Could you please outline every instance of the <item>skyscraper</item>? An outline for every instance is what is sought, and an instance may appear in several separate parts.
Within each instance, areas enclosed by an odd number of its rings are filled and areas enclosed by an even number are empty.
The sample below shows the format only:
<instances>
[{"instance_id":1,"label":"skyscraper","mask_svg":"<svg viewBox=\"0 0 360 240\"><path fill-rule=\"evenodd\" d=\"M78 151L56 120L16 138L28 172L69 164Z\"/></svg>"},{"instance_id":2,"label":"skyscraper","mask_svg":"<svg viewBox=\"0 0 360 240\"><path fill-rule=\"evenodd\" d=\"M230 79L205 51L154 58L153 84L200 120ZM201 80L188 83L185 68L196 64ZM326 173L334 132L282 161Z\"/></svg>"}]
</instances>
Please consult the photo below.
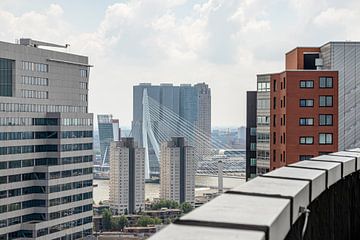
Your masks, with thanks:
<instances>
[{"instance_id":1,"label":"skyscraper","mask_svg":"<svg viewBox=\"0 0 360 240\"><path fill-rule=\"evenodd\" d=\"M184 137L174 137L171 141L162 143L161 145L160 188L160 198L173 200L180 203L187 202L194 205L195 201L195 176L196 168L194 152L194 148L190 146L186 145Z\"/></svg>"},{"instance_id":2,"label":"skyscraper","mask_svg":"<svg viewBox=\"0 0 360 240\"><path fill-rule=\"evenodd\" d=\"M142 104L144 91L146 88L148 96L156 101L160 106L171 110L181 118L190 123L198 130L209 138L203 140L197 147L200 154L207 154L209 151L207 147L210 143L211 131L211 91L207 84L203 83L197 84L193 86L189 84L182 84L179 86L174 86L171 84L162 84L159 86L154 86L148 83L143 83L133 87L133 112L132 133L136 141L143 147L143 134L142 130L143 122L143 108ZM149 159L150 170L151 174L159 174L159 161L151 148L150 149ZM166 131L161 116L152 124L162 131Z\"/></svg>"},{"instance_id":3,"label":"skyscraper","mask_svg":"<svg viewBox=\"0 0 360 240\"><path fill-rule=\"evenodd\" d=\"M0 42L0 197L0 239L79 239L92 234L92 166L93 162L92 131L92 114L88 114L88 94L89 66L88 57L37 48L42 45L52 47L67 47L26 39L21 39L19 44Z\"/></svg>"},{"instance_id":4,"label":"skyscraper","mask_svg":"<svg viewBox=\"0 0 360 240\"><path fill-rule=\"evenodd\" d=\"M110 144L114 137L114 133L112 120L112 115L99 115L97 116L98 120L99 139L100 143L100 150L102 162L102 165L107 164L109 164L109 156Z\"/></svg>"},{"instance_id":5,"label":"skyscraper","mask_svg":"<svg viewBox=\"0 0 360 240\"><path fill-rule=\"evenodd\" d=\"M119 214L127 213L132 214L142 210L144 210L145 192L145 148L139 148L133 138L121 138L121 141L113 141L110 146L110 208Z\"/></svg>"}]
</instances>

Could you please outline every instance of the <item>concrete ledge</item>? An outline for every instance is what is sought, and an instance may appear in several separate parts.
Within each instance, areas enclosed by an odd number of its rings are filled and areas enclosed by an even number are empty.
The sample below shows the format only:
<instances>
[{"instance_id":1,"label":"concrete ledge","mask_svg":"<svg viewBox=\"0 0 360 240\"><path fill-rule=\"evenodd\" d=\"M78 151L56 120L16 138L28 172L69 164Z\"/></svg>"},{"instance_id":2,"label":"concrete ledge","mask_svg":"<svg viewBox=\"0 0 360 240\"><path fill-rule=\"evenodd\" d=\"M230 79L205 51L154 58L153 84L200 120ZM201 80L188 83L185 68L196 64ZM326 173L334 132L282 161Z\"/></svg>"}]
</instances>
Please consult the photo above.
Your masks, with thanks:
<instances>
[{"instance_id":1,"label":"concrete ledge","mask_svg":"<svg viewBox=\"0 0 360 240\"><path fill-rule=\"evenodd\" d=\"M165 228L151 238L155 240L176 239L229 239L253 239L280 240L285 238L292 226L302 215L299 208L306 208L325 191L331 191L330 187L360 169L360 148L334 153L313 158L309 160L298 162L275 170L260 177L254 179L216 198L208 203L184 216L174 224Z\"/></svg>"}]
</instances>

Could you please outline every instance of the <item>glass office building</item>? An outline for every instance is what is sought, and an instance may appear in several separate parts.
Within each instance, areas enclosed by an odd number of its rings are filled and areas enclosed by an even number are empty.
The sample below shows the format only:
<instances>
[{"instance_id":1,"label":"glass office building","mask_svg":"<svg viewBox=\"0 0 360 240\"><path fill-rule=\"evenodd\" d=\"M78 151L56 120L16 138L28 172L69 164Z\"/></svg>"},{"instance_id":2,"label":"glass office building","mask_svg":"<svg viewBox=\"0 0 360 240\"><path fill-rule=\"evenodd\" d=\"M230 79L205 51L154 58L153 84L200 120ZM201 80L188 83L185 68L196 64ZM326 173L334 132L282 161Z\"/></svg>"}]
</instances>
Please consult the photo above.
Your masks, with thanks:
<instances>
[{"instance_id":1,"label":"glass office building","mask_svg":"<svg viewBox=\"0 0 360 240\"><path fill-rule=\"evenodd\" d=\"M59 240L74 239L80 239L92 234L92 197L93 133L92 114L88 113L88 95L89 67L87 57L43 49L36 47L40 42L29 39L21 39L20 44L15 44L0 42L0 239L55 239Z\"/></svg>"}]
</instances>

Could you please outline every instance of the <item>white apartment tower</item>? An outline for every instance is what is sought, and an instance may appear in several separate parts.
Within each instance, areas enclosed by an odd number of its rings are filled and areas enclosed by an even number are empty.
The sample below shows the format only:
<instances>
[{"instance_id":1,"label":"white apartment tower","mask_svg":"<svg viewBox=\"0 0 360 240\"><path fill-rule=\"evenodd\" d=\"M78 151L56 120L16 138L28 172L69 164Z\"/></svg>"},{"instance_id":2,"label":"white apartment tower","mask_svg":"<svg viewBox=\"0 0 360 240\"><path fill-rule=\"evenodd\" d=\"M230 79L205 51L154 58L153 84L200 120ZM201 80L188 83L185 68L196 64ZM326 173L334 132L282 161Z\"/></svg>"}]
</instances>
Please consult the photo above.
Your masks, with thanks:
<instances>
[{"instance_id":1,"label":"white apartment tower","mask_svg":"<svg viewBox=\"0 0 360 240\"><path fill-rule=\"evenodd\" d=\"M160 198L173 200L180 203L187 202L194 205L195 201L195 176L196 168L194 151L193 147L185 145L185 141L183 137L174 137L171 141L162 143L161 146L160 177Z\"/></svg>"},{"instance_id":2,"label":"white apartment tower","mask_svg":"<svg viewBox=\"0 0 360 240\"><path fill-rule=\"evenodd\" d=\"M199 156L209 156L211 153L211 90L206 83L200 83L200 84L193 85L197 92L196 97L197 95L197 117L195 123L196 127L203 135L204 140L197 143L196 150Z\"/></svg>"},{"instance_id":3,"label":"white apartment tower","mask_svg":"<svg viewBox=\"0 0 360 240\"><path fill-rule=\"evenodd\" d=\"M93 115L88 112L88 90L89 72L88 57L38 48L39 46L56 47L68 47L27 39L21 39L19 44L0 42L0 240L18 239L57 240L82 239L92 234L93 152L93 128L92 123Z\"/></svg>"},{"instance_id":4,"label":"white apartment tower","mask_svg":"<svg viewBox=\"0 0 360 240\"><path fill-rule=\"evenodd\" d=\"M121 138L121 141L115 141L110 144L110 207L112 211L118 214L132 214L144 210L145 192L145 148L139 148L137 144L134 140L134 138Z\"/></svg>"}]
</instances>

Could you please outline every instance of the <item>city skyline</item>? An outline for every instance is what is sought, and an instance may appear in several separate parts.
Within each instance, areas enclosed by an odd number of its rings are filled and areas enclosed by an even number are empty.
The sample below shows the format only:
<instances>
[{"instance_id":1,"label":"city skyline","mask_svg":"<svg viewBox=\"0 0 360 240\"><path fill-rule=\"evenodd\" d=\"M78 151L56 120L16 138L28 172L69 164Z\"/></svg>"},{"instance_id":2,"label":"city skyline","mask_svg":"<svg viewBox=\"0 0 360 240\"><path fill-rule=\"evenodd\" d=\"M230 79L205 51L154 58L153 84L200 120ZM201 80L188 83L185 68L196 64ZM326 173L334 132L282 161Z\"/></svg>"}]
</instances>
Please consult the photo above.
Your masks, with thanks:
<instances>
[{"instance_id":1,"label":"city skyline","mask_svg":"<svg viewBox=\"0 0 360 240\"><path fill-rule=\"evenodd\" d=\"M202 0L190 1L179 0L175 1L121 1L107 0L89 4L82 0L74 2L66 0L54 3L50 0L32 2L21 0L15 1L3 0L0 4L0 17L4 25L0 36L3 41L13 42L21 37L27 37L60 44L69 43L71 52L87 55L95 67L91 74L92 82L90 86L90 111L96 114L111 113L120 120L120 125L130 126L131 118L131 87L141 82L164 83L186 83L207 82L213 89L213 97L214 103L212 107L214 126L245 126L245 104L237 104L246 102L246 90L256 90L256 73L278 71L283 69L283 52L289 51L294 46L320 45L330 40L357 40L360 36L359 31L352 29L359 16L360 4L356 1L339 2L321 0L314 7L311 1L219 1ZM121 107L115 106L114 102L122 102Z\"/></svg>"}]
</instances>

